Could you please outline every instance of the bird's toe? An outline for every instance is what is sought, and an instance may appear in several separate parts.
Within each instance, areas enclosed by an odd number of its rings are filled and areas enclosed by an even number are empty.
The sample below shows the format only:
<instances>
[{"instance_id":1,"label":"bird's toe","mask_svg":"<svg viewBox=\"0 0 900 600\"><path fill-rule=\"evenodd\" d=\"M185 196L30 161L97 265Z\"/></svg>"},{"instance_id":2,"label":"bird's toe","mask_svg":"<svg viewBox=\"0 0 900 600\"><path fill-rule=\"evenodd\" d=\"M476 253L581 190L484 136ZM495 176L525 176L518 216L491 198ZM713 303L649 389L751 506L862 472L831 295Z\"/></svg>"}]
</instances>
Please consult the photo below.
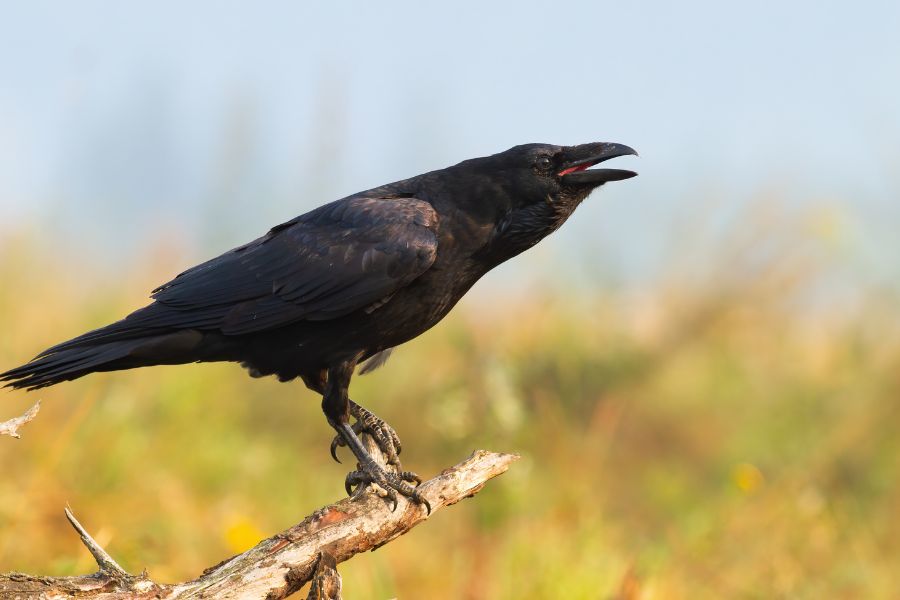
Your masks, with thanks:
<instances>
[{"instance_id":1,"label":"bird's toe","mask_svg":"<svg viewBox=\"0 0 900 600\"><path fill-rule=\"evenodd\" d=\"M385 471L376 465L371 465L348 473L345 480L345 489L349 495L371 483L377 484L382 491L384 497L391 501L392 511L396 509L398 502L398 493L416 504L420 504L426 506L426 510L430 515L431 505L421 494L417 488L422 481L418 475L410 471L395 473Z\"/></svg>"}]
</instances>

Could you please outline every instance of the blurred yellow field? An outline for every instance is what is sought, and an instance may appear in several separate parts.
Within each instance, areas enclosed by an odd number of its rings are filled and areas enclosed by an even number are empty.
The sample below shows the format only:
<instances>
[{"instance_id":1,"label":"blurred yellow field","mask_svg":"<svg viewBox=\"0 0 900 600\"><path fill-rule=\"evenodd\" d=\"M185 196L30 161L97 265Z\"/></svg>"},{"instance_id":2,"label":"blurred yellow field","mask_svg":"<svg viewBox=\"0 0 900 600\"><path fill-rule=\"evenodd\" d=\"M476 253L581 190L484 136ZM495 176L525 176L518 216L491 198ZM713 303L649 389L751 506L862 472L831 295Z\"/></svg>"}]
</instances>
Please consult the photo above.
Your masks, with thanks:
<instances>
[{"instance_id":1,"label":"blurred yellow field","mask_svg":"<svg viewBox=\"0 0 900 600\"><path fill-rule=\"evenodd\" d=\"M823 308L810 301L837 258L829 250L834 241L813 220L785 246L777 232L737 231L715 259L682 263L650 290L568 290L563 279L505 298L513 309L499 308L497 288L480 288L437 328L398 350L386 368L355 380L353 395L391 422L404 440L404 465L428 477L478 448L520 452L524 458L477 497L441 513L405 538L341 566L346 594L355 598L896 598L900 558L900 438L895 434L900 400L900 354L896 298L863 288L855 301ZM313 509L341 496L345 467L332 462L326 450L332 435L320 412L319 399L300 385L250 379L235 365L197 365L98 375L30 394L3 392L2 419L19 414L40 397L44 408L19 439L0 438L4 475L0 490L0 570L63 575L93 571L94 564L62 516L66 503L124 567L167 581L185 579L295 522ZM119 279L55 262L29 235L7 236L0 251L0 367L14 366L52 343L118 317L142 304L147 290L183 265L176 257L153 259Z\"/></svg>"}]
</instances>

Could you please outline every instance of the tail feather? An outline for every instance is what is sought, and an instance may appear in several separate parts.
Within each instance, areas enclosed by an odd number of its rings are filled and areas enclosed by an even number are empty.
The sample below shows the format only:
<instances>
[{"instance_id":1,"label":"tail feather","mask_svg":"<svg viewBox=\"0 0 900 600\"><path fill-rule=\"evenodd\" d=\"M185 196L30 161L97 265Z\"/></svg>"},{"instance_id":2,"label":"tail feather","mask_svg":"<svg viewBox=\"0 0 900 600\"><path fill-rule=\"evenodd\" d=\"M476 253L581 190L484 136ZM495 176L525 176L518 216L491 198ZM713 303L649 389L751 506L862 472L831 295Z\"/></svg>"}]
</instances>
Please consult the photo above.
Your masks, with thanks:
<instances>
[{"instance_id":1,"label":"tail feather","mask_svg":"<svg viewBox=\"0 0 900 600\"><path fill-rule=\"evenodd\" d=\"M6 382L3 387L32 390L75 379L96 371L107 371L159 364L176 364L201 360L205 357L194 354L203 337L197 330L184 329L183 316L156 301L116 322L55 345L43 351L28 363L0 374L0 383ZM202 324L204 320L196 318L197 323Z\"/></svg>"},{"instance_id":2,"label":"tail feather","mask_svg":"<svg viewBox=\"0 0 900 600\"><path fill-rule=\"evenodd\" d=\"M81 377L92 372L108 371L163 364L182 364L188 362L216 360L234 360L226 344L220 340L209 338L199 329L211 322L215 314L195 311L188 314L154 302L121 320L50 347L39 354L28 363L0 374L0 383L6 382L3 387L34 390Z\"/></svg>"},{"instance_id":3,"label":"tail feather","mask_svg":"<svg viewBox=\"0 0 900 600\"><path fill-rule=\"evenodd\" d=\"M156 302L134 312L121 320L93 330L48 348L37 355L35 359L77 349L82 349L88 346L97 346L112 342L133 340L146 337L154 331L144 326L144 322L157 317L159 313L165 314L164 308Z\"/></svg>"},{"instance_id":4,"label":"tail feather","mask_svg":"<svg viewBox=\"0 0 900 600\"><path fill-rule=\"evenodd\" d=\"M4 387L32 390L50 386L61 382L75 379L92 372L114 370L121 367L116 362L127 358L132 351L147 340L135 339L135 340L104 343L71 348L48 354L43 353L28 363L0 374L0 382L6 382Z\"/></svg>"}]
</instances>

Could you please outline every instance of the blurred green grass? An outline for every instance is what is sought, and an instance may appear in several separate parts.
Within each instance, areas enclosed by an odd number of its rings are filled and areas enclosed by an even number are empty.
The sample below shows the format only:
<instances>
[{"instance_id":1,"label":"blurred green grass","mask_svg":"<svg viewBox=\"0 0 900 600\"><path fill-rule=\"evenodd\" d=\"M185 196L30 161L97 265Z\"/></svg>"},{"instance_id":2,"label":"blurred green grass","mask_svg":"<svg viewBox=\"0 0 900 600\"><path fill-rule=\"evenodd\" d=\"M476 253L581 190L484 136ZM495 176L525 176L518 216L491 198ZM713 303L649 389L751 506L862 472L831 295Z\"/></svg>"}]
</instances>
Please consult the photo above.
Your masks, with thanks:
<instances>
[{"instance_id":1,"label":"blurred green grass","mask_svg":"<svg viewBox=\"0 0 900 600\"><path fill-rule=\"evenodd\" d=\"M686 247L685 260L644 290L568 291L563 281L496 298L482 289L431 332L401 348L382 371L354 380L352 395L395 426L404 441L404 465L427 477L461 459L476 447L522 453L523 459L476 498L445 511L401 540L342 565L345 588L354 598L896 598L900 558L900 440L895 432L900 406L900 351L896 297L864 288L851 306L815 307L823 277L835 263L833 229L782 219L784 227L770 232L771 220L723 236L714 255ZM41 397L44 409L19 440L0 439L0 570L63 575L93 571L94 565L61 515L66 503L124 567L167 581L185 579L293 523L315 508L340 497L345 468L332 462L326 449L332 434L319 411L319 400L300 385L250 379L234 365L197 365L98 375L31 394L4 394L2 418L14 417ZM13 367L53 343L120 316L143 303L147 290L184 266L164 249L149 254L157 258L114 278L62 261L29 234L6 237L0 249L0 366Z\"/></svg>"}]
</instances>

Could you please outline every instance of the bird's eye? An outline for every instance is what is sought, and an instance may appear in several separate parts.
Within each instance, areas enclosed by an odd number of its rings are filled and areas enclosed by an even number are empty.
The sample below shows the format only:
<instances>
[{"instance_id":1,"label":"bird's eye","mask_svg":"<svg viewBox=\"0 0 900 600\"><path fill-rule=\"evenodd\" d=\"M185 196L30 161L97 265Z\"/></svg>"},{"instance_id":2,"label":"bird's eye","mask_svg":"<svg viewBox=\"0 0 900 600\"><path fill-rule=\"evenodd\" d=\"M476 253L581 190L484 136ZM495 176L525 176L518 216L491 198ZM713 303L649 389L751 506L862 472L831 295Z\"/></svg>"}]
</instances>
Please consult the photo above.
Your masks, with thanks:
<instances>
[{"instance_id":1,"label":"bird's eye","mask_svg":"<svg viewBox=\"0 0 900 600\"><path fill-rule=\"evenodd\" d=\"M552 162L550 158L546 156L541 156L536 160L535 165L537 168L543 171L546 171L550 169L552 165Z\"/></svg>"}]
</instances>

